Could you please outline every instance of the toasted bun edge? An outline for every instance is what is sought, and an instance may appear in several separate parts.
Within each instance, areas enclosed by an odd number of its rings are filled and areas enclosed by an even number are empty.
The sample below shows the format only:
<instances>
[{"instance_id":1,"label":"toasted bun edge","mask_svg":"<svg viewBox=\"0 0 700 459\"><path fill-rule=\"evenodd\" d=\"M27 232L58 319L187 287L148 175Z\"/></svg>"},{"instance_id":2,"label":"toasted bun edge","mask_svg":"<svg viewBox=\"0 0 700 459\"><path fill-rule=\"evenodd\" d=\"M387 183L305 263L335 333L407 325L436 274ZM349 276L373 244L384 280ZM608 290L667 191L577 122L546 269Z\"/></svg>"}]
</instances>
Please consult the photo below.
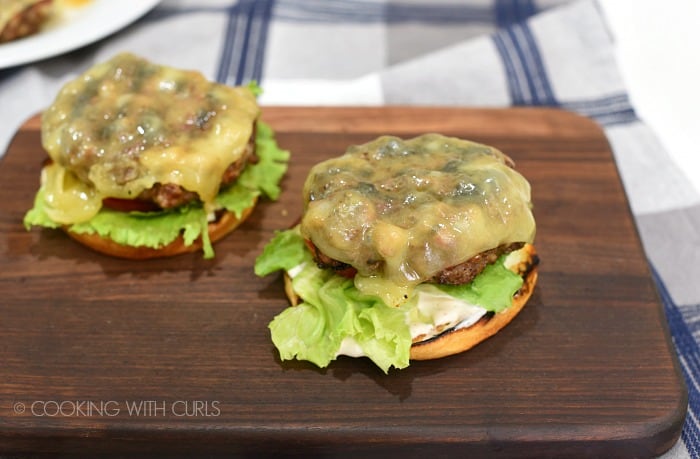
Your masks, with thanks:
<instances>
[{"instance_id":1,"label":"toasted bun edge","mask_svg":"<svg viewBox=\"0 0 700 459\"><path fill-rule=\"evenodd\" d=\"M512 305L499 313L488 314L471 326L460 329L452 329L425 341L413 343L410 352L410 360L427 360L436 359L464 352L472 348L498 332L511 322L522 310L531 296L537 281L538 275L537 269L534 265L525 275L523 285L513 299Z\"/></svg>"},{"instance_id":2,"label":"toasted bun edge","mask_svg":"<svg viewBox=\"0 0 700 459\"><path fill-rule=\"evenodd\" d=\"M108 238L95 233L75 233L64 227L64 231L74 240L100 253L119 258L139 260L168 257L196 251L202 248L201 236L190 245L186 245L181 235L167 245L157 248L142 246L131 246L120 244ZM209 223L208 228L210 240L213 243L221 239L235 229L249 217L257 203L257 197L253 204L242 212L241 217L237 218L232 212L226 211L214 222Z\"/></svg>"},{"instance_id":3,"label":"toasted bun edge","mask_svg":"<svg viewBox=\"0 0 700 459\"><path fill-rule=\"evenodd\" d=\"M495 334L511 322L522 310L532 295L538 278L536 250L532 244L527 244L524 248L528 253L527 261L519 266L519 271L523 278L523 284L518 292L514 295L512 305L499 313L488 314L476 323L468 327L448 330L439 335L426 340L413 343L410 350L410 360L430 360L445 357L467 351ZM284 284L285 292L292 306L298 305L302 300L293 290L291 278L284 272Z\"/></svg>"}]
</instances>

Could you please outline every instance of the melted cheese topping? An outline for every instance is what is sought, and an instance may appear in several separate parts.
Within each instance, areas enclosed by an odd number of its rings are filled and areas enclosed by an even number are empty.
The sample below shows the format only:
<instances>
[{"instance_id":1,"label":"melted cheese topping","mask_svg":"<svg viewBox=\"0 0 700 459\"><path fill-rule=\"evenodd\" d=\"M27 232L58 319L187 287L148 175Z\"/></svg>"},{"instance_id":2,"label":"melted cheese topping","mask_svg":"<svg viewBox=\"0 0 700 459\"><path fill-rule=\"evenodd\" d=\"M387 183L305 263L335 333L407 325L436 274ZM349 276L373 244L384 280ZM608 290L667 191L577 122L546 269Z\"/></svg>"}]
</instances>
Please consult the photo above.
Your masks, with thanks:
<instances>
[{"instance_id":1,"label":"melted cheese topping","mask_svg":"<svg viewBox=\"0 0 700 459\"><path fill-rule=\"evenodd\" d=\"M507 156L494 148L473 142L432 134L427 134L408 140L385 136L367 144L351 147L343 156L320 163L311 170L304 186L305 212L301 224L301 234L310 240L327 256L354 266L359 271L354 283L362 292L379 296L388 304L398 305L408 297L413 287L427 280L445 268L459 264L484 251L510 242L532 242L535 234L535 224L531 209L530 184L508 164Z\"/></svg>"},{"instance_id":2,"label":"melted cheese topping","mask_svg":"<svg viewBox=\"0 0 700 459\"><path fill-rule=\"evenodd\" d=\"M109 61L97 65L63 87L53 104L45 112L42 121L42 139L44 147L56 165L65 171L45 174L45 187L56 203L61 203L57 223L74 223L87 220L99 211L103 197L132 199L157 183L172 183L197 193L207 209L212 210L224 170L244 154L260 109L251 90L245 87L231 87L207 81L200 73L153 64L130 54L120 54Z\"/></svg>"}]
</instances>

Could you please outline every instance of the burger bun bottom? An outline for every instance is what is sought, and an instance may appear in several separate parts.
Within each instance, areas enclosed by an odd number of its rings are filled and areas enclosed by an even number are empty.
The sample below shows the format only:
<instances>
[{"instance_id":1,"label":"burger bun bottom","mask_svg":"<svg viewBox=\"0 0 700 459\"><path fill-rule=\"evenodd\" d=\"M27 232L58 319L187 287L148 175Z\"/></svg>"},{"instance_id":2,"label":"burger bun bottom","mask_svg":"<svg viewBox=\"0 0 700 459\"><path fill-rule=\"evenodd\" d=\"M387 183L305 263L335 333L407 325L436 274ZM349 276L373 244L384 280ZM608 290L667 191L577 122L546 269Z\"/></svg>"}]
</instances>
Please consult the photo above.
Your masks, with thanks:
<instances>
[{"instance_id":1,"label":"burger bun bottom","mask_svg":"<svg viewBox=\"0 0 700 459\"><path fill-rule=\"evenodd\" d=\"M413 343L410 350L410 360L432 360L464 352L470 349L495 334L511 322L522 310L530 298L537 282L538 274L537 270L538 258L534 246L527 243L520 251L521 260L519 264L511 268L523 277L523 284L519 290L514 296L511 306L497 313L487 314L474 324L464 328L453 328L431 338ZM290 277L285 273L284 277L285 285L285 292L291 304L295 306L302 301L293 289Z\"/></svg>"},{"instance_id":2,"label":"burger bun bottom","mask_svg":"<svg viewBox=\"0 0 700 459\"><path fill-rule=\"evenodd\" d=\"M73 239L83 245L103 254L119 258L137 260L168 257L201 250L202 246L201 236L190 245L186 245L182 236L178 236L174 241L164 246L156 248L144 246L131 246L121 244L95 233L76 233L64 228L65 232ZM257 202L257 199L252 205L244 210L239 219L231 212L226 211L215 221L208 224L209 237L212 243L216 242L237 228L252 212Z\"/></svg>"},{"instance_id":3,"label":"burger bun bottom","mask_svg":"<svg viewBox=\"0 0 700 459\"><path fill-rule=\"evenodd\" d=\"M474 324L468 327L448 330L437 336L424 341L414 342L410 351L410 359L415 360L428 360L440 358L466 351L470 349L495 334L507 325L517 316L527 303L533 292L538 276L536 265L532 264L523 276L523 284L519 291L514 295L511 306L497 313L487 314Z\"/></svg>"}]
</instances>

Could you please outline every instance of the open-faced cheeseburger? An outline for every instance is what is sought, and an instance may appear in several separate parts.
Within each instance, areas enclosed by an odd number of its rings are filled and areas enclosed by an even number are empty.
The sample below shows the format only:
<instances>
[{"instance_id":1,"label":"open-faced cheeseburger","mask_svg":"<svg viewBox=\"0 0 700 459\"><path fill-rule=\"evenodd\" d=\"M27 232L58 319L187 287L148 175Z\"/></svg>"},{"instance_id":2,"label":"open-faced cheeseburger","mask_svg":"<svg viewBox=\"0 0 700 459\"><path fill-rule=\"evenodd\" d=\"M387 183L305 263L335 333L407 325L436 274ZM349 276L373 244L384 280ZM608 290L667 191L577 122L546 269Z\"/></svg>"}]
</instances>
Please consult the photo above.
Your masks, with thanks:
<instances>
[{"instance_id":1,"label":"open-faced cheeseburger","mask_svg":"<svg viewBox=\"0 0 700 459\"><path fill-rule=\"evenodd\" d=\"M538 260L533 245L535 222L531 211L530 186L507 156L492 147L431 133L408 140L386 136L349 149L344 155L313 166L303 188L305 209L299 226L276 234L256 261L256 273L262 276L278 270L285 271L285 290L292 304L270 323L272 339L282 359L303 359L323 367L340 355L367 356L383 369L407 367L409 361L439 358L467 350L502 329L524 307L536 284Z\"/></svg>"},{"instance_id":2,"label":"open-faced cheeseburger","mask_svg":"<svg viewBox=\"0 0 700 459\"><path fill-rule=\"evenodd\" d=\"M42 117L42 145L50 157L41 173L41 185L33 207L23 219L28 228L34 225L64 229L72 238L102 253L119 257L136 259L169 256L202 248L206 258L213 256L212 242L232 231L252 210L261 194L276 200L280 191L278 183L285 172L288 153L279 149L268 126L258 120L260 110L256 102L255 87L232 87L207 81L200 73L153 64L131 54L121 54L104 63L98 64L64 87Z\"/></svg>"}]
</instances>

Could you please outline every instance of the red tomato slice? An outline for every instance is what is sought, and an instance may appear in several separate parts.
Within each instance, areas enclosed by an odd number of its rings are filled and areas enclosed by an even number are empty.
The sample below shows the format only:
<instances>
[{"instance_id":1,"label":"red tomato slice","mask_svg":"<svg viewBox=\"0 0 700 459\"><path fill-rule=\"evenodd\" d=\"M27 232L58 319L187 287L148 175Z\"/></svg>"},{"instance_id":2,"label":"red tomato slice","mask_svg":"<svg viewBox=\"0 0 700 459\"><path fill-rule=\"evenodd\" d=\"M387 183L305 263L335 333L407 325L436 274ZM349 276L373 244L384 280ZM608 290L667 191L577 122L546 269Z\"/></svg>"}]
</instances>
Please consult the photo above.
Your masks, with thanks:
<instances>
[{"instance_id":1,"label":"red tomato slice","mask_svg":"<svg viewBox=\"0 0 700 459\"><path fill-rule=\"evenodd\" d=\"M335 273L341 276L349 279L353 279L357 273L357 271L354 267L350 266L344 269L336 270L335 269Z\"/></svg>"},{"instance_id":2,"label":"red tomato slice","mask_svg":"<svg viewBox=\"0 0 700 459\"><path fill-rule=\"evenodd\" d=\"M137 211L140 212L149 212L161 210L159 206L152 202L135 199L105 198L103 201L103 205L114 210L125 212Z\"/></svg>"}]
</instances>

